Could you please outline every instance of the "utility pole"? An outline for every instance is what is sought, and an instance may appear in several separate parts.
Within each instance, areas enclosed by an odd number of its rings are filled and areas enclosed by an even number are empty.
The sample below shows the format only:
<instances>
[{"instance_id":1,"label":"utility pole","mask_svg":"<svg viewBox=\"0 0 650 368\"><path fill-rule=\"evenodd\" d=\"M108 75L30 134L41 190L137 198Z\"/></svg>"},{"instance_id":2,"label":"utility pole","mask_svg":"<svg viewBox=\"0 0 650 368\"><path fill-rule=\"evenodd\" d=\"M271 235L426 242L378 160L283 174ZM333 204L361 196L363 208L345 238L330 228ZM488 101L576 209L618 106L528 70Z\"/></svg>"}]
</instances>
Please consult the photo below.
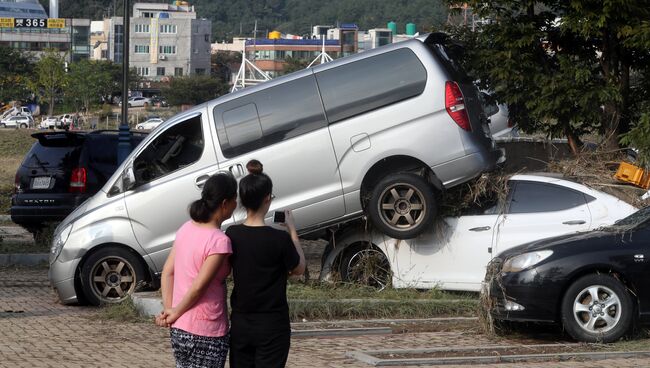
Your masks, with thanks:
<instances>
[{"instance_id":1,"label":"utility pole","mask_svg":"<svg viewBox=\"0 0 650 368\"><path fill-rule=\"evenodd\" d=\"M128 123L128 100L129 78L129 35L130 31L129 0L124 0L123 31L123 47L122 51L123 55L122 61L123 77L122 95L121 118L121 122L119 129L117 152L118 165L122 163L127 157L131 150L131 135Z\"/></svg>"}]
</instances>

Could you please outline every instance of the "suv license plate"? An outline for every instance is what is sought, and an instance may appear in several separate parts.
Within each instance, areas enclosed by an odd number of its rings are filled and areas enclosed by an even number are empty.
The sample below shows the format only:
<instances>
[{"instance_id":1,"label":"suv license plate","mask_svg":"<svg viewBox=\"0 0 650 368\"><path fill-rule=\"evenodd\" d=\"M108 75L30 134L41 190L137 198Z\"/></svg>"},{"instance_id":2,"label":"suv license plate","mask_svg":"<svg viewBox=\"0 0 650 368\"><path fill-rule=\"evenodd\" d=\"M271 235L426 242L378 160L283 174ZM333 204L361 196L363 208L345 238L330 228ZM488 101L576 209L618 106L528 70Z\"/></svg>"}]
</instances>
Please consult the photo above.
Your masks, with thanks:
<instances>
[{"instance_id":1,"label":"suv license plate","mask_svg":"<svg viewBox=\"0 0 650 368\"><path fill-rule=\"evenodd\" d=\"M32 184L32 189L49 189L51 182L51 177L37 177L33 179Z\"/></svg>"}]
</instances>

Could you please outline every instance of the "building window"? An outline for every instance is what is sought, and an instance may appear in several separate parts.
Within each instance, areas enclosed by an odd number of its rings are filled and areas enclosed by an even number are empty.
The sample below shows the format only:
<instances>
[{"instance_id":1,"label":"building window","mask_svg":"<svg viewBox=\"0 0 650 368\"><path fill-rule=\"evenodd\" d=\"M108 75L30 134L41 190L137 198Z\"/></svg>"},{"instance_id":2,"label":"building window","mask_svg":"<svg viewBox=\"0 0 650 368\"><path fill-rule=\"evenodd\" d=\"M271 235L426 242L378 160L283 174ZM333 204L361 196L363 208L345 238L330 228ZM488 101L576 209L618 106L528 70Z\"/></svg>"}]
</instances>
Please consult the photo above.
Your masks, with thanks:
<instances>
[{"instance_id":1,"label":"building window","mask_svg":"<svg viewBox=\"0 0 650 368\"><path fill-rule=\"evenodd\" d=\"M205 40L205 42L210 42L210 36L209 34L205 34L204 38Z\"/></svg>"},{"instance_id":2,"label":"building window","mask_svg":"<svg viewBox=\"0 0 650 368\"><path fill-rule=\"evenodd\" d=\"M142 17L145 18L154 18L154 13L152 12L142 12Z\"/></svg>"},{"instance_id":3,"label":"building window","mask_svg":"<svg viewBox=\"0 0 650 368\"><path fill-rule=\"evenodd\" d=\"M148 54L149 52L149 45L135 45L135 53L138 54Z\"/></svg>"},{"instance_id":4,"label":"building window","mask_svg":"<svg viewBox=\"0 0 650 368\"><path fill-rule=\"evenodd\" d=\"M180 68L176 67L174 71L174 75L177 76L183 76L183 68Z\"/></svg>"},{"instance_id":5,"label":"building window","mask_svg":"<svg viewBox=\"0 0 650 368\"><path fill-rule=\"evenodd\" d=\"M149 67L137 67L136 70L137 74L140 76L149 76Z\"/></svg>"},{"instance_id":6,"label":"building window","mask_svg":"<svg viewBox=\"0 0 650 368\"><path fill-rule=\"evenodd\" d=\"M176 47L175 45L167 46L161 46L163 45L159 46L159 53L162 54L176 54Z\"/></svg>"},{"instance_id":7,"label":"building window","mask_svg":"<svg viewBox=\"0 0 650 368\"><path fill-rule=\"evenodd\" d=\"M108 57L108 50L101 50L101 53L100 58L103 59L107 59Z\"/></svg>"},{"instance_id":8,"label":"building window","mask_svg":"<svg viewBox=\"0 0 650 368\"><path fill-rule=\"evenodd\" d=\"M150 31L149 24L135 24L135 32L138 33L149 33Z\"/></svg>"},{"instance_id":9,"label":"building window","mask_svg":"<svg viewBox=\"0 0 650 368\"><path fill-rule=\"evenodd\" d=\"M157 76L164 76L165 74L165 67L157 67Z\"/></svg>"},{"instance_id":10,"label":"building window","mask_svg":"<svg viewBox=\"0 0 650 368\"><path fill-rule=\"evenodd\" d=\"M207 71L203 68L199 68L195 69L195 74L198 75L205 75L205 71Z\"/></svg>"},{"instance_id":11,"label":"building window","mask_svg":"<svg viewBox=\"0 0 650 368\"><path fill-rule=\"evenodd\" d=\"M193 51L194 54L198 54L199 53L199 49L197 48L196 47Z\"/></svg>"},{"instance_id":12,"label":"building window","mask_svg":"<svg viewBox=\"0 0 650 368\"><path fill-rule=\"evenodd\" d=\"M177 26L173 24L161 24L160 27L160 33L167 34L176 34L177 32Z\"/></svg>"}]
</instances>

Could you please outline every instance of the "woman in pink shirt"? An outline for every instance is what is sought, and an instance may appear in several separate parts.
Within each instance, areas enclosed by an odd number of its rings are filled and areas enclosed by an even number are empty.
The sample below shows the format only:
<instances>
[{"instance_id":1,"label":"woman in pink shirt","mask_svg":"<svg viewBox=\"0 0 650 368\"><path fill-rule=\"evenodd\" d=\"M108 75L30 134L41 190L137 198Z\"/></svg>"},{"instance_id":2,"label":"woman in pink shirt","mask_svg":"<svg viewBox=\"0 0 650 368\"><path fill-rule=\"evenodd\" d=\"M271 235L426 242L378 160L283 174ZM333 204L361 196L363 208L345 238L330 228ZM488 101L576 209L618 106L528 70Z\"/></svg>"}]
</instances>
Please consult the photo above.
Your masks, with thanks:
<instances>
[{"instance_id":1,"label":"woman in pink shirt","mask_svg":"<svg viewBox=\"0 0 650 368\"><path fill-rule=\"evenodd\" d=\"M237 182L230 174L217 174L208 179L202 191L202 197L191 205L189 213L192 220L185 223L177 232L174 244L163 269L161 283L164 311L155 319L158 325L171 327L170 336L177 367L224 367L229 347L229 330L225 280L230 272L229 256L232 252L230 239L220 230L221 224L231 217L237 203Z\"/></svg>"}]
</instances>

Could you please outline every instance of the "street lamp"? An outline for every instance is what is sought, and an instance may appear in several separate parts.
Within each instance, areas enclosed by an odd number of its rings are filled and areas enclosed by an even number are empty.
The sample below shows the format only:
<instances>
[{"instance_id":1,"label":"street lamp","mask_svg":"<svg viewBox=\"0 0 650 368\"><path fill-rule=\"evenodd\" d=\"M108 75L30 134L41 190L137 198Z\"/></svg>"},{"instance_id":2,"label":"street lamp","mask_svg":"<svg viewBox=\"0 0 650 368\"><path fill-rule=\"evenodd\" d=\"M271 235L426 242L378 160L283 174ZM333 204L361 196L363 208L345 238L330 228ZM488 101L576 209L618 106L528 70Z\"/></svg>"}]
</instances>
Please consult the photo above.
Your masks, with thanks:
<instances>
[{"instance_id":1,"label":"street lamp","mask_svg":"<svg viewBox=\"0 0 650 368\"><path fill-rule=\"evenodd\" d=\"M129 0L124 0L123 33L123 57L122 61L123 77L122 95L121 118L121 122L119 128L117 154L118 164L121 164L129 154L131 150L131 135L128 123L128 94L129 72L129 39L130 27L129 23L130 19L129 12Z\"/></svg>"}]
</instances>

